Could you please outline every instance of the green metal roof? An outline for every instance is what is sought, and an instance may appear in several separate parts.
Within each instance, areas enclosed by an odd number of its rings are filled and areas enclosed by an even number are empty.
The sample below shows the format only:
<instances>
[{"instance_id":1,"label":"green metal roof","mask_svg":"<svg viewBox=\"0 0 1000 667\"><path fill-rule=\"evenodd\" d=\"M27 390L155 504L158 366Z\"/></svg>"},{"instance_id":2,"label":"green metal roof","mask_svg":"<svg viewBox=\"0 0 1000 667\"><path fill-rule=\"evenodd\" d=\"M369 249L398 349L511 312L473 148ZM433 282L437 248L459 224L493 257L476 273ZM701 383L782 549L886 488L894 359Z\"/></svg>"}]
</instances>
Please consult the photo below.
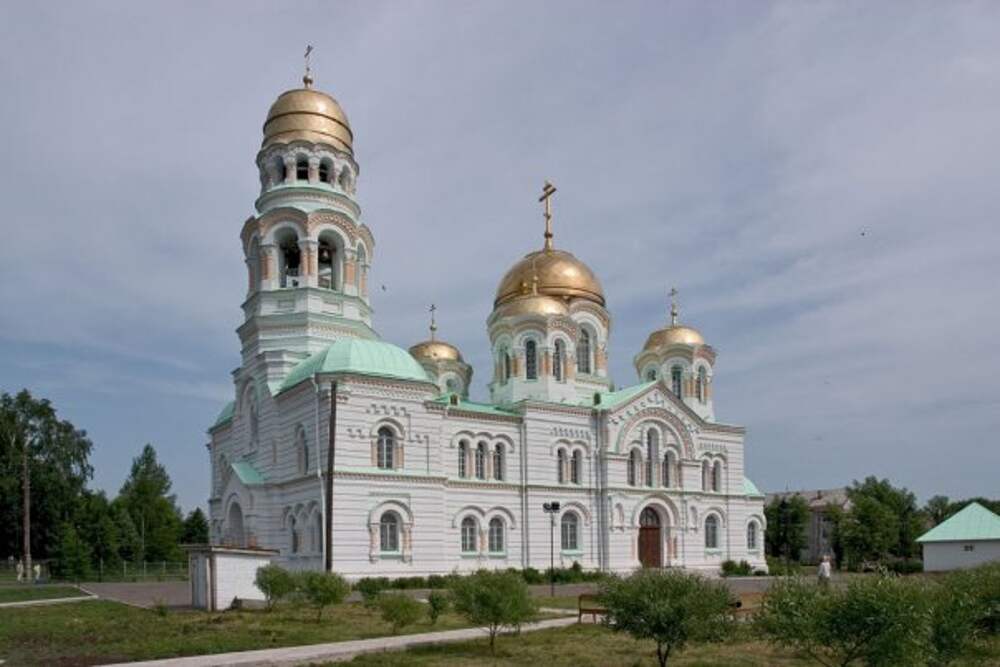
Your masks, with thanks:
<instances>
[{"instance_id":1,"label":"green metal roof","mask_svg":"<svg viewBox=\"0 0 1000 667\"><path fill-rule=\"evenodd\" d=\"M490 415L513 416L518 415L515 411L492 404L475 402L459 399L458 404L451 407L467 411ZM450 395L447 394L432 401L432 402L443 405L450 405Z\"/></svg>"},{"instance_id":2,"label":"green metal roof","mask_svg":"<svg viewBox=\"0 0 1000 667\"><path fill-rule=\"evenodd\" d=\"M408 352L397 346L386 342L353 338L345 338L335 342L324 350L315 354L299 363L288 375L281 384L277 394L285 391L317 374L324 373L349 373L395 379L425 382L431 382L425 370Z\"/></svg>"},{"instance_id":3,"label":"green metal roof","mask_svg":"<svg viewBox=\"0 0 1000 667\"><path fill-rule=\"evenodd\" d=\"M612 408L622 404L630 400L650 387L658 383L656 380L647 382L620 389L615 391L601 392L601 403L599 407L604 408ZM582 405L589 407L594 407L593 399L582 402Z\"/></svg>"},{"instance_id":4,"label":"green metal roof","mask_svg":"<svg viewBox=\"0 0 1000 667\"><path fill-rule=\"evenodd\" d=\"M744 495L755 497L764 497L765 494L761 493L756 485L748 478L744 477L743 482L743 491Z\"/></svg>"},{"instance_id":5,"label":"green metal roof","mask_svg":"<svg viewBox=\"0 0 1000 667\"><path fill-rule=\"evenodd\" d=\"M214 428L220 426L229 421L233 418L235 407L235 401L229 401L224 407L211 428Z\"/></svg>"},{"instance_id":6,"label":"green metal roof","mask_svg":"<svg viewBox=\"0 0 1000 667\"><path fill-rule=\"evenodd\" d=\"M918 538L916 542L961 541L986 540L1000 540L1000 517L979 503L973 502L951 517Z\"/></svg>"},{"instance_id":7,"label":"green metal roof","mask_svg":"<svg viewBox=\"0 0 1000 667\"><path fill-rule=\"evenodd\" d=\"M264 484L265 480L261 473L248 462L244 461L241 461L230 464L233 470L237 475L243 484L248 486Z\"/></svg>"}]
</instances>

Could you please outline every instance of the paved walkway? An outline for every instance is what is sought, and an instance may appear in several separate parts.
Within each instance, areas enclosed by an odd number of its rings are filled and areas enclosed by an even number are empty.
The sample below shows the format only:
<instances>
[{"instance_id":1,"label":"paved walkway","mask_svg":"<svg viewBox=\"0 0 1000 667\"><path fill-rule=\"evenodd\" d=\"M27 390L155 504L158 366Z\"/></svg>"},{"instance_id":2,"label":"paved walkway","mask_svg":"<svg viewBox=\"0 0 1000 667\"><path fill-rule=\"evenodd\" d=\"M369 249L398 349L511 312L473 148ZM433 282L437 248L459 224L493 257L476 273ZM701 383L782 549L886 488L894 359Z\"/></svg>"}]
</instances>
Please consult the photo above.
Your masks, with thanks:
<instances>
[{"instance_id":1,"label":"paved walkway","mask_svg":"<svg viewBox=\"0 0 1000 667\"><path fill-rule=\"evenodd\" d=\"M210 667L220 665L250 667L284 665L304 665L322 662L343 662L361 654L385 651L399 651L414 647L484 638L488 632L480 627L455 630L303 646L269 649L118 664L109 667ZM520 632L527 632L573 625L578 621L575 616L548 620L523 626Z\"/></svg>"},{"instance_id":2,"label":"paved walkway","mask_svg":"<svg viewBox=\"0 0 1000 667\"><path fill-rule=\"evenodd\" d=\"M102 598L121 602L129 605L147 608L151 608L161 601L169 607L191 607L190 583L186 581L178 582L110 582L100 583L94 582L82 584L82 588Z\"/></svg>"}]
</instances>

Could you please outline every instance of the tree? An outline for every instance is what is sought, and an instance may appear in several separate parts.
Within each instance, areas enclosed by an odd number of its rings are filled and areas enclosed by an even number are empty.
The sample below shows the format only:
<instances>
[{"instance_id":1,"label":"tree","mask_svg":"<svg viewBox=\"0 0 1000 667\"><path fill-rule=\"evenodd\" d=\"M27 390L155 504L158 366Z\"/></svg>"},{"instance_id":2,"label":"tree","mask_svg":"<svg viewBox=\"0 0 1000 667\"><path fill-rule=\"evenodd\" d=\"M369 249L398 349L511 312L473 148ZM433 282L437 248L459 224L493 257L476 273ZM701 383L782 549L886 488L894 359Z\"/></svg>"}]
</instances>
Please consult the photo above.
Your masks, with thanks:
<instances>
[{"instance_id":1,"label":"tree","mask_svg":"<svg viewBox=\"0 0 1000 667\"><path fill-rule=\"evenodd\" d=\"M116 569L120 565L121 555L121 535L112 506L103 491L97 492L85 491L81 496L78 510L74 518L74 523L82 540L90 547L94 566L103 572L103 568Z\"/></svg>"},{"instance_id":2,"label":"tree","mask_svg":"<svg viewBox=\"0 0 1000 667\"><path fill-rule=\"evenodd\" d=\"M518 573L505 571L490 571L481 569L469 576L456 578L451 583L450 588L452 604L456 612L462 615L474 625L484 627L489 631L491 653L495 653L495 644L497 635L503 628L515 628L535 617L537 613L537 606L531 597L526 583Z\"/></svg>"},{"instance_id":3,"label":"tree","mask_svg":"<svg viewBox=\"0 0 1000 667\"><path fill-rule=\"evenodd\" d=\"M416 622L420 617L422 612L421 603L404 593L384 593L379 596L378 605L382 619L391 625L393 635L398 634L401 629Z\"/></svg>"},{"instance_id":4,"label":"tree","mask_svg":"<svg viewBox=\"0 0 1000 667\"><path fill-rule=\"evenodd\" d=\"M195 509L189 513L183 524L181 538L182 544L207 544L209 541L209 528L207 520L200 507Z\"/></svg>"},{"instance_id":5,"label":"tree","mask_svg":"<svg viewBox=\"0 0 1000 667\"><path fill-rule=\"evenodd\" d=\"M869 496L859 496L840 522L838 529L840 539L843 545L848 563L852 568L866 560L882 561L886 559L894 545L898 544L898 524L892 510Z\"/></svg>"},{"instance_id":6,"label":"tree","mask_svg":"<svg viewBox=\"0 0 1000 667\"><path fill-rule=\"evenodd\" d=\"M846 587L821 587L798 578L781 580L772 585L754 622L756 629L775 643L802 651L818 663L828 667L845 666L861 662L868 665L902 665L921 664L928 650L929 622L928 603L918 583L888 574L852 579Z\"/></svg>"},{"instance_id":7,"label":"tree","mask_svg":"<svg viewBox=\"0 0 1000 667\"><path fill-rule=\"evenodd\" d=\"M60 530L60 538L54 553L55 559L55 574L64 578L70 578L78 581L86 579L90 576L91 554L89 547L80 537L74 526L69 523L65 523Z\"/></svg>"},{"instance_id":8,"label":"tree","mask_svg":"<svg viewBox=\"0 0 1000 667\"><path fill-rule=\"evenodd\" d=\"M938 525L948 518L951 514L949 511L951 504L947 496L939 495L935 495L929 499L925 506L924 511L934 526Z\"/></svg>"},{"instance_id":9,"label":"tree","mask_svg":"<svg viewBox=\"0 0 1000 667\"><path fill-rule=\"evenodd\" d=\"M317 622L321 621L322 613L325 607L341 603L350 592L350 586L340 575L330 572L323 572L308 571L298 574L299 588L308 600L317 610Z\"/></svg>"},{"instance_id":10,"label":"tree","mask_svg":"<svg viewBox=\"0 0 1000 667\"><path fill-rule=\"evenodd\" d=\"M295 577L287 570L275 564L270 564L259 568L256 572L254 584L265 595L267 611L271 610L275 604L295 591L297 584Z\"/></svg>"},{"instance_id":11,"label":"tree","mask_svg":"<svg viewBox=\"0 0 1000 667\"><path fill-rule=\"evenodd\" d=\"M785 557L798 562L801 557L801 553L807 542L806 528L810 518L810 511L807 502L800 496L793 495L786 497L776 498L764 508L768 528L765 534L767 550L770 555L776 557Z\"/></svg>"},{"instance_id":12,"label":"tree","mask_svg":"<svg viewBox=\"0 0 1000 667\"><path fill-rule=\"evenodd\" d=\"M600 598L608 612L605 622L616 632L625 632L639 640L653 640L656 644L656 654L660 667L665 667L672 653L683 650L688 644L723 639L729 628L729 593L725 585L710 581L698 575L674 571L652 570L641 570L626 578L611 578L601 586Z\"/></svg>"},{"instance_id":13,"label":"tree","mask_svg":"<svg viewBox=\"0 0 1000 667\"><path fill-rule=\"evenodd\" d=\"M446 593L439 591L431 591L428 596L428 614L432 625L435 625L440 615L446 611L450 605L450 601Z\"/></svg>"},{"instance_id":14,"label":"tree","mask_svg":"<svg viewBox=\"0 0 1000 667\"><path fill-rule=\"evenodd\" d=\"M182 529L182 521L180 511L176 504L176 497L170 493L172 484L164 466L158 462L155 449L148 443L133 461L130 474L121 488L118 499L129 514L140 538L143 560L180 560L181 554L178 544Z\"/></svg>"},{"instance_id":15,"label":"tree","mask_svg":"<svg viewBox=\"0 0 1000 667\"><path fill-rule=\"evenodd\" d=\"M58 419L55 410L47 399L35 399L25 388L15 396L6 393L0 394L0 530L1 548L11 553L22 552L26 567L30 570L33 555L48 555L59 539L60 526L72 512L78 497L93 472L88 460L92 445L85 432L77 429L68 421Z\"/></svg>"},{"instance_id":16,"label":"tree","mask_svg":"<svg viewBox=\"0 0 1000 667\"><path fill-rule=\"evenodd\" d=\"M848 512L849 518L864 499L865 511L872 514L872 503L878 503L890 513L879 512L881 517L892 517L890 521L895 538L883 557L890 555L900 558L912 558L919 554L915 540L924 530L915 495L904 488L896 488L886 479L880 480L873 476L869 476L862 482L855 481L852 487L847 492L853 508ZM873 545L871 551L882 551Z\"/></svg>"}]
</instances>

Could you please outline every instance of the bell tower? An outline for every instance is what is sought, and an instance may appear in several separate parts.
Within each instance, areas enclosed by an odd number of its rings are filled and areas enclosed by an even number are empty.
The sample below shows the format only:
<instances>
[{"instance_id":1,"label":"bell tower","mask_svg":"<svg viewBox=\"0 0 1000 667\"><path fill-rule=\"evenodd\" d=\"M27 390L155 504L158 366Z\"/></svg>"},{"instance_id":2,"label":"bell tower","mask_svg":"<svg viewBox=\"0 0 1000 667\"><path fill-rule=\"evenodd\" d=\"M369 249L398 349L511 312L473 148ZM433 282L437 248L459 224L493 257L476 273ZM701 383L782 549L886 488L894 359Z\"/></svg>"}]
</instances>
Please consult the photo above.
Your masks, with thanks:
<instances>
[{"instance_id":1,"label":"bell tower","mask_svg":"<svg viewBox=\"0 0 1000 667\"><path fill-rule=\"evenodd\" d=\"M361 210L355 198L359 168L353 153L353 134L345 112L333 97L313 87L308 50L303 86L282 93L271 106L263 127L263 142L256 159L262 189L255 203L256 214L245 221L241 235L248 277L247 296L243 304L245 320L238 330L242 345L243 369L263 367L268 384L278 383L297 362L343 337L379 338L372 326L372 311L369 298L368 275L375 244L371 231L361 221Z\"/></svg>"}]
</instances>

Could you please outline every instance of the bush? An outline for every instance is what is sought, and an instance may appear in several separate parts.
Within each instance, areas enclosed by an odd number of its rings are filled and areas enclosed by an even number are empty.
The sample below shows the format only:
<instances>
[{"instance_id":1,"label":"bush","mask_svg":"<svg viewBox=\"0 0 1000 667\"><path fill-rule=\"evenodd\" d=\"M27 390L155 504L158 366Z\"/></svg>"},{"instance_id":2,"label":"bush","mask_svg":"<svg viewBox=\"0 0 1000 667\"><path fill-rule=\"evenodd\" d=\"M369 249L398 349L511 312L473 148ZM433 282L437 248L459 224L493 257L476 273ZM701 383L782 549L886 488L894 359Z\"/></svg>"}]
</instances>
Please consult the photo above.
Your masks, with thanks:
<instances>
[{"instance_id":1,"label":"bush","mask_svg":"<svg viewBox=\"0 0 1000 667\"><path fill-rule=\"evenodd\" d=\"M404 593L383 593L378 596L377 605L383 620L391 625L393 634L398 634L401 629L416 622L421 615L421 603Z\"/></svg>"},{"instance_id":2,"label":"bush","mask_svg":"<svg viewBox=\"0 0 1000 667\"><path fill-rule=\"evenodd\" d=\"M773 576L796 576L802 573L802 567L799 563L792 561L786 563L784 559L775 557L767 556L766 559L769 573Z\"/></svg>"},{"instance_id":3,"label":"bush","mask_svg":"<svg viewBox=\"0 0 1000 667\"><path fill-rule=\"evenodd\" d=\"M302 572L298 577L299 588L305 597L317 610L317 623L321 620L323 610L325 607L341 603L350 591L350 587L344 578L335 573L321 572Z\"/></svg>"},{"instance_id":4,"label":"bush","mask_svg":"<svg viewBox=\"0 0 1000 667\"><path fill-rule=\"evenodd\" d=\"M449 582L449 577L440 575L429 575L426 580L426 587L431 589L442 588L446 587Z\"/></svg>"},{"instance_id":5,"label":"bush","mask_svg":"<svg viewBox=\"0 0 1000 667\"><path fill-rule=\"evenodd\" d=\"M923 571L923 564L921 560L917 559L902 559L891 562L888 566L888 569L893 572L900 575L919 573Z\"/></svg>"},{"instance_id":6,"label":"bush","mask_svg":"<svg viewBox=\"0 0 1000 667\"><path fill-rule=\"evenodd\" d=\"M440 615L447 611L450 603L449 599L446 593L441 591L431 591L428 596L428 614L432 625L435 625Z\"/></svg>"},{"instance_id":7,"label":"bush","mask_svg":"<svg viewBox=\"0 0 1000 667\"><path fill-rule=\"evenodd\" d=\"M928 643L930 618L927 599L918 583L904 580L892 575L877 575L854 579L844 588L819 587L800 578L792 578L775 583L769 591L755 620L756 628L773 642L803 651L819 663L847 665L857 661L872 665L902 665L919 664L929 649Z\"/></svg>"},{"instance_id":8,"label":"bush","mask_svg":"<svg viewBox=\"0 0 1000 667\"><path fill-rule=\"evenodd\" d=\"M983 565L972 569L956 571L946 576L942 585L955 589L965 591L967 595L973 599L978 615L977 628L983 632L995 635L1000 633L1000 561Z\"/></svg>"},{"instance_id":9,"label":"bush","mask_svg":"<svg viewBox=\"0 0 1000 667\"><path fill-rule=\"evenodd\" d=\"M750 576L752 572L752 568L746 560L742 560L738 563L732 560L727 560L722 563L721 570L721 575L725 577L734 576Z\"/></svg>"},{"instance_id":10,"label":"bush","mask_svg":"<svg viewBox=\"0 0 1000 667\"><path fill-rule=\"evenodd\" d=\"M294 576L287 570L275 564L270 564L257 569L254 583L265 596L267 611L271 610L275 604L295 591L297 583Z\"/></svg>"},{"instance_id":11,"label":"bush","mask_svg":"<svg viewBox=\"0 0 1000 667\"><path fill-rule=\"evenodd\" d=\"M695 574L658 570L641 570L626 578L610 578L600 588L600 599L608 611L605 621L614 631L627 633L637 639L650 639L656 643L656 654L661 667L665 667L672 652L683 650L688 643L722 640L730 630L729 593L724 584L710 581Z\"/></svg>"},{"instance_id":12,"label":"bush","mask_svg":"<svg viewBox=\"0 0 1000 667\"><path fill-rule=\"evenodd\" d=\"M428 583L426 578L418 576L411 577L405 577L393 579L389 587L393 589L411 589L428 588Z\"/></svg>"},{"instance_id":13,"label":"bush","mask_svg":"<svg viewBox=\"0 0 1000 667\"><path fill-rule=\"evenodd\" d=\"M540 584L547 583L547 581L539 570L533 567L529 567L522 570L521 574L527 584Z\"/></svg>"},{"instance_id":14,"label":"bush","mask_svg":"<svg viewBox=\"0 0 1000 667\"><path fill-rule=\"evenodd\" d=\"M537 610L536 604L531 598L525 581L519 574L510 572L479 570L470 576L457 578L451 584L451 598L454 609L474 625L485 627L489 631L491 652L495 653L495 642L497 634L504 628L516 628L535 617Z\"/></svg>"},{"instance_id":15,"label":"bush","mask_svg":"<svg viewBox=\"0 0 1000 667\"><path fill-rule=\"evenodd\" d=\"M370 608L374 608L377 602L378 595L384 590L388 588L389 582L387 578L381 577L379 578L363 578L358 580L354 585L354 589L360 593L365 607Z\"/></svg>"}]
</instances>

